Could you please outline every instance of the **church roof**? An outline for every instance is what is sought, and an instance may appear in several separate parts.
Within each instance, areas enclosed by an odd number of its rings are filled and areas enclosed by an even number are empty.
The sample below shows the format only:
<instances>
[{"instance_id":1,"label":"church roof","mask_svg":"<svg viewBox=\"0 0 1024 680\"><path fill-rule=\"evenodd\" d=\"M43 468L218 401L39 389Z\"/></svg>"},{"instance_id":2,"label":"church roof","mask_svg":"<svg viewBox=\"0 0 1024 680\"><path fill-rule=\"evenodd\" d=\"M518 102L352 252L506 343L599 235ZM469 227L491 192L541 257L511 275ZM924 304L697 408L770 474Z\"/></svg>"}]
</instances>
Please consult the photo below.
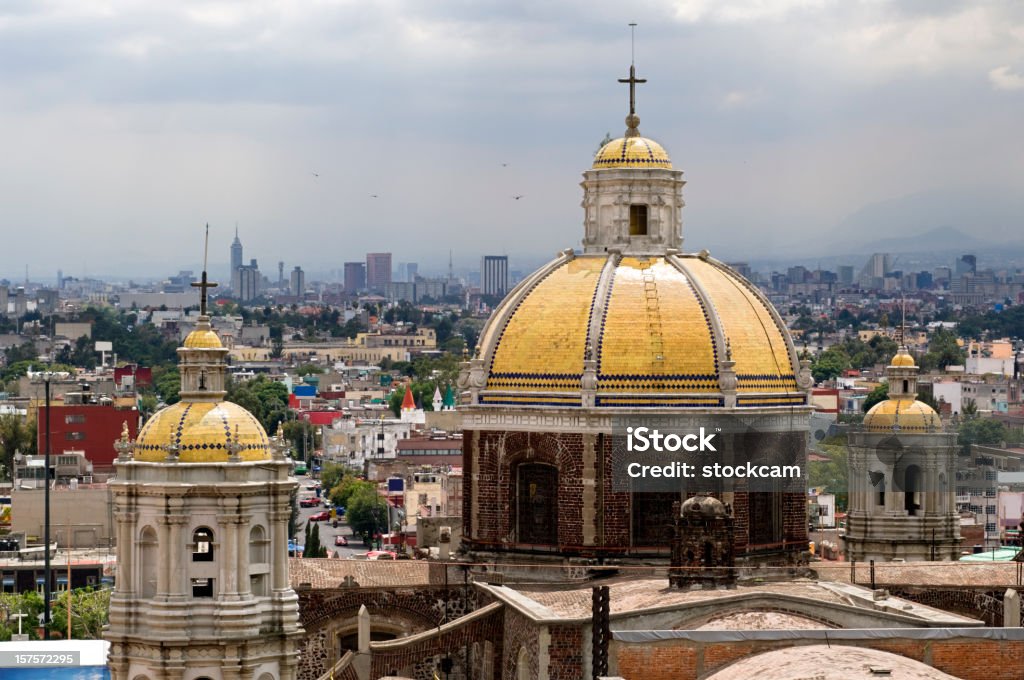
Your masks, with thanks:
<instances>
[{"instance_id":1,"label":"church roof","mask_svg":"<svg viewBox=\"0 0 1024 680\"><path fill-rule=\"evenodd\" d=\"M672 169L672 164L667 152L660 144L648 138L637 136L628 136L610 141L599 150L594 159L592 168L597 169L626 168L653 168Z\"/></svg>"},{"instance_id":2,"label":"church roof","mask_svg":"<svg viewBox=\"0 0 1024 680\"><path fill-rule=\"evenodd\" d=\"M890 398L877 404L869 410L864 419L864 425L869 431L886 432L890 431L927 432L941 430L941 421L938 415L929 405L911 398Z\"/></svg>"},{"instance_id":3,"label":"church roof","mask_svg":"<svg viewBox=\"0 0 1024 680\"><path fill-rule=\"evenodd\" d=\"M219 348L223 346L218 335L212 329L200 329L198 328L189 333L183 343L183 347L190 348Z\"/></svg>"},{"instance_id":4,"label":"church roof","mask_svg":"<svg viewBox=\"0 0 1024 680\"><path fill-rule=\"evenodd\" d=\"M618 257L599 253L554 262L511 295L495 311L481 338L480 355L489 370L481 403L579 405L579 398L564 393L579 392L588 356L596 362L597 406L720 406L723 361L734 361L737 393L750 405L805 404L796 384L797 364L785 329L772 307L754 287L729 267L705 256Z\"/></svg>"},{"instance_id":5,"label":"church roof","mask_svg":"<svg viewBox=\"0 0 1024 680\"><path fill-rule=\"evenodd\" d=\"M263 427L249 411L231 402L194 402L182 401L161 410L148 420L140 432L134 448L136 460L159 462L167 460L170 446L177 450L178 462L209 462L226 461L234 449L242 461L267 460L271 458L270 441Z\"/></svg>"}]
</instances>

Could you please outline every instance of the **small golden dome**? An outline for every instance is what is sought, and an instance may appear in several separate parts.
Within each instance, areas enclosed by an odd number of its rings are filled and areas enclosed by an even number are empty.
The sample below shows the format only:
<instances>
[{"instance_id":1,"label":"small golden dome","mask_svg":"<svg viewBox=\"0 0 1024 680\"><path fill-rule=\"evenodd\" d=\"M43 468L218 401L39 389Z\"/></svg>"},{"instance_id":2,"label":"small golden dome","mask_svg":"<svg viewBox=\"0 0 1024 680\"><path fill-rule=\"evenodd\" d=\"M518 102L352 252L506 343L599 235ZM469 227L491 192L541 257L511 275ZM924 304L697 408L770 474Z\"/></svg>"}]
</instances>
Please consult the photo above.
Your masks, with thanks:
<instances>
[{"instance_id":1,"label":"small golden dome","mask_svg":"<svg viewBox=\"0 0 1024 680\"><path fill-rule=\"evenodd\" d=\"M891 398L877 404L869 410L864 419L864 425L868 430L876 432L889 432L898 427L899 431L919 432L936 431L941 430L941 421L937 413L929 405L911 398Z\"/></svg>"},{"instance_id":2,"label":"small golden dome","mask_svg":"<svg viewBox=\"0 0 1024 680\"><path fill-rule=\"evenodd\" d=\"M183 344L184 348L199 349L223 348L223 346L217 334L213 331L209 329L195 329L186 338Z\"/></svg>"},{"instance_id":3,"label":"small golden dome","mask_svg":"<svg viewBox=\"0 0 1024 680\"><path fill-rule=\"evenodd\" d=\"M249 411L233 402L180 402L162 409L146 422L138 436L134 449L135 460L163 463L168 457L168 447L176 447L179 462L227 462L232 451L236 451L239 458L244 461L268 460L272 458L269 439L261 424Z\"/></svg>"},{"instance_id":4,"label":"small golden dome","mask_svg":"<svg viewBox=\"0 0 1024 680\"><path fill-rule=\"evenodd\" d=\"M653 168L672 169L672 163L667 153L661 145L650 139L638 136L632 136L616 139L604 145L596 155L592 167L596 169L623 168Z\"/></svg>"},{"instance_id":5,"label":"small golden dome","mask_svg":"<svg viewBox=\"0 0 1024 680\"><path fill-rule=\"evenodd\" d=\"M916 367L914 359L905 349L901 348L900 350L893 358L890 365L896 367Z\"/></svg>"}]
</instances>

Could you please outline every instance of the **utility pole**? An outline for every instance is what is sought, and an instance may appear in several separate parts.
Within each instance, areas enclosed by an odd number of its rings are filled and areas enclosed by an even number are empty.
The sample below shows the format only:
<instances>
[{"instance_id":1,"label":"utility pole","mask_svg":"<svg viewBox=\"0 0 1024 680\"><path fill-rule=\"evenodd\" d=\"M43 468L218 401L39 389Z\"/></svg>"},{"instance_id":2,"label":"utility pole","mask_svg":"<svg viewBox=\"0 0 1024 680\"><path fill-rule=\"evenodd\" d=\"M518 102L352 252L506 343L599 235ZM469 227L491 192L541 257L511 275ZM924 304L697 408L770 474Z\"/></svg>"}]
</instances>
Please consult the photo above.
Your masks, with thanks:
<instances>
[{"instance_id":1,"label":"utility pole","mask_svg":"<svg viewBox=\"0 0 1024 680\"><path fill-rule=\"evenodd\" d=\"M44 487L44 621L43 630L44 640L50 640L49 626L51 614L51 587L50 532L50 467L51 445L51 422L50 418L51 404L51 382L52 374L48 371L44 376L44 388L46 412L45 417Z\"/></svg>"}]
</instances>

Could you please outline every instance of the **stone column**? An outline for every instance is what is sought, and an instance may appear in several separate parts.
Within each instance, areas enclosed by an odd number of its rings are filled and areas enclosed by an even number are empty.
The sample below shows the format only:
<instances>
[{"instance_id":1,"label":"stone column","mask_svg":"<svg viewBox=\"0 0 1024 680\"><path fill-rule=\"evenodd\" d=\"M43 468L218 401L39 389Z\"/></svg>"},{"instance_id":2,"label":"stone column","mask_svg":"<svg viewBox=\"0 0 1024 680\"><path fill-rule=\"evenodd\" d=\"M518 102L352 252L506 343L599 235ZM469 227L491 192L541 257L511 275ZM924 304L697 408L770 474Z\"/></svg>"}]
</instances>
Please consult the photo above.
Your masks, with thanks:
<instances>
[{"instance_id":1,"label":"stone column","mask_svg":"<svg viewBox=\"0 0 1024 680\"><path fill-rule=\"evenodd\" d=\"M1009 628L1021 626L1021 598L1018 592L1013 589L1008 589L1005 593L1003 598L1004 616L1003 627Z\"/></svg>"},{"instance_id":2,"label":"stone column","mask_svg":"<svg viewBox=\"0 0 1024 680\"><path fill-rule=\"evenodd\" d=\"M138 575L133 572L134 564L134 552L139 549L139 543L133 539L134 527L138 514L127 512L117 512L115 516L118 526L117 545L118 575L116 582L116 590L121 593L130 594L138 590L135 586Z\"/></svg>"},{"instance_id":3,"label":"stone column","mask_svg":"<svg viewBox=\"0 0 1024 680\"><path fill-rule=\"evenodd\" d=\"M219 529L223 537L221 544L221 553L218 572L222 586L218 592L227 599L234 599L238 592L237 577L237 549L238 545L237 534L237 515L231 514L217 516Z\"/></svg>"},{"instance_id":4,"label":"stone column","mask_svg":"<svg viewBox=\"0 0 1024 680\"><path fill-rule=\"evenodd\" d=\"M169 517L163 516L157 518L158 530L157 573L156 598L161 599L166 599L170 589L171 561L172 557L171 553L176 551L171 549L171 535Z\"/></svg>"},{"instance_id":5,"label":"stone column","mask_svg":"<svg viewBox=\"0 0 1024 680\"><path fill-rule=\"evenodd\" d=\"M249 551L248 547L249 531L249 523L252 516L246 515L237 515L236 534L238 541L238 547L236 557L236 571L238 582L238 593L243 596L249 595L251 591L249 573Z\"/></svg>"},{"instance_id":6,"label":"stone column","mask_svg":"<svg viewBox=\"0 0 1024 680\"><path fill-rule=\"evenodd\" d=\"M274 498L273 503L279 508L283 505L285 510L278 509L272 510L269 515L271 526L271 567L272 571L271 578L271 586L273 591L286 591L290 586L288 579L287 524L291 515L286 503Z\"/></svg>"},{"instance_id":7,"label":"stone column","mask_svg":"<svg viewBox=\"0 0 1024 680\"><path fill-rule=\"evenodd\" d=\"M170 557L168 567L169 571L167 583L167 594L173 598L184 598L188 592L185 588L184 583L187 576L183 557L186 552L186 542L182 536L182 528L188 521L188 517L184 515L167 515L166 520L169 528L168 537L169 544L168 548Z\"/></svg>"}]
</instances>

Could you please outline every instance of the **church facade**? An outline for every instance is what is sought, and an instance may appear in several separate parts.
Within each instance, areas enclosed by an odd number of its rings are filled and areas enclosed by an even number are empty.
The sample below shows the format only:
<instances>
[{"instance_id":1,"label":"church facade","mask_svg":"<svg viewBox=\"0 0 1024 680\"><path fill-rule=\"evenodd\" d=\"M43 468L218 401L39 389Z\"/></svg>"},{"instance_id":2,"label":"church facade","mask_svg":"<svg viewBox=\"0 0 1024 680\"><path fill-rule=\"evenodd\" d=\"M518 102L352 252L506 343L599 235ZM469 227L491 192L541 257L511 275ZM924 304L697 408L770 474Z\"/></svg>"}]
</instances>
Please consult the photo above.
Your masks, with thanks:
<instances>
[{"instance_id":1,"label":"church facade","mask_svg":"<svg viewBox=\"0 0 1024 680\"><path fill-rule=\"evenodd\" d=\"M464 546L478 556L542 554L588 558L668 558L674 522L673 505L696 491L710 491L733 509L736 557L788 562L807 549L805 488L771 491L743 486L651 492L622 490L612 479L616 462L614 427L635 417L684 417L695 423L729 416L755 422L796 459L805 461L808 397L812 382L777 311L755 286L705 251L687 253L682 250L683 175L660 144L640 135L632 100L625 135L604 145L583 177L583 251L568 249L520 283L492 314L473 357L462 366L464 446ZM630 88L637 82L631 70Z\"/></svg>"}]
</instances>

